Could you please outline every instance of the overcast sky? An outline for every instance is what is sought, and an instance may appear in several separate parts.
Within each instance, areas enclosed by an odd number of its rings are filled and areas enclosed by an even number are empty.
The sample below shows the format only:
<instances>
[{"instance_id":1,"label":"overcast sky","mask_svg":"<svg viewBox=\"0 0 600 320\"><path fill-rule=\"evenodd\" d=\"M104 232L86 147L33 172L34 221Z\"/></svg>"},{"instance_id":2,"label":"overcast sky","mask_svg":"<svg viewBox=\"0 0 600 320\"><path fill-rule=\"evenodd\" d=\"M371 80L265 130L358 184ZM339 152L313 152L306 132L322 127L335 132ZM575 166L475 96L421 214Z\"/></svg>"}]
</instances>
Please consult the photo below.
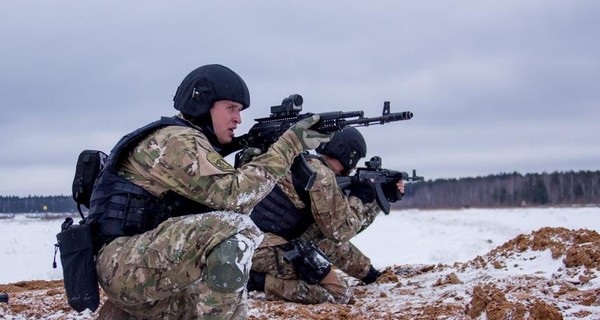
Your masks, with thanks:
<instances>
[{"instance_id":1,"label":"overcast sky","mask_svg":"<svg viewBox=\"0 0 600 320\"><path fill-rule=\"evenodd\" d=\"M413 111L413 120L361 129L368 143L368 156L381 155L384 167L408 172L413 169L428 179L473 177L506 172L532 173L600 169L600 134L597 129L600 116L600 2L596 1L265 1L44 1L0 1L0 195L70 195L77 156L82 149L98 149L108 152L121 136L159 117L173 115L172 98L183 77L194 68L211 63L225 64L244 78L250 89L252 106L242 114L244 122L235 134L245 133L257 117L269 116L270 108L292 93L303 94L305 112L364 110L367 117L380 115L384 100L391 101L391 112Z\"/></svg>"}]
</instances>

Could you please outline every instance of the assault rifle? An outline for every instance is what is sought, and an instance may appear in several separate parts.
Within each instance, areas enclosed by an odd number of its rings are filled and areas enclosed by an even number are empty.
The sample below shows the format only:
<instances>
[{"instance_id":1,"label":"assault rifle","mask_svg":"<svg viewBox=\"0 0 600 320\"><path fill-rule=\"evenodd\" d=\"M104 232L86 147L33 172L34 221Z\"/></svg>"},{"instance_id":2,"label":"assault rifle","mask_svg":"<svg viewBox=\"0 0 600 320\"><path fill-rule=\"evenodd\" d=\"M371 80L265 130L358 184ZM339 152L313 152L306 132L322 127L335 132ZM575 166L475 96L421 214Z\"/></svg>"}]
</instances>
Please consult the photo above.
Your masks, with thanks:
<instances>
[{"instance_id":1,"label":"assault rifle","mask_svg":"<svg viewBox=\"0 0 600 320\"><path fill-rule=\"evenodd\" d=\"M412 176L405 172L391 170L381 168L382 161L380 157L374 155L370 160L365 162L365 167L357 168L356 173L351 176L336 177L336 181L341 190L348 190L354 185L366 180L370 180L373 184L375 189L375 197L379 206L386 215L389 214L390 208L390 201L394 202L401 199L389 198L384 191L382 185L390 183L394 185L401 180L406 181L417 181L424 180L424 177L416 175L416 170L413 169Z\"/></svg>"},{"instance_id":2,"label":"assault rifle","mask_svg":"<svg viewBox=\"0 0 600 320\"><path fill-rule=\"evenodd\" d=\"M301 95L297 94L293 94L283 100L281 105L271 106L271 115L267 117L254 119L257 123L252 126L248 133L241 136L235 139L236 149L243 149L251 147L260 149L263 153L288 129L296 123L313 115L313 113L309 113L299 114L302 110L303 99ZM408 111L393 113L390 112L390 102L387 100L384 104L382 115L377 117L364 117L364 111L355 111L345 112L339 111L319 113L321 119L310 129L323 133L331 133L339 131L348 126L368 126L374 124L384 124L390 122L405 120L410 120L413 116L412 112ZM240 158L245 150L242 150L235 155L235 165L237 168L240 164Z\"/></svg>"}]
</instances>

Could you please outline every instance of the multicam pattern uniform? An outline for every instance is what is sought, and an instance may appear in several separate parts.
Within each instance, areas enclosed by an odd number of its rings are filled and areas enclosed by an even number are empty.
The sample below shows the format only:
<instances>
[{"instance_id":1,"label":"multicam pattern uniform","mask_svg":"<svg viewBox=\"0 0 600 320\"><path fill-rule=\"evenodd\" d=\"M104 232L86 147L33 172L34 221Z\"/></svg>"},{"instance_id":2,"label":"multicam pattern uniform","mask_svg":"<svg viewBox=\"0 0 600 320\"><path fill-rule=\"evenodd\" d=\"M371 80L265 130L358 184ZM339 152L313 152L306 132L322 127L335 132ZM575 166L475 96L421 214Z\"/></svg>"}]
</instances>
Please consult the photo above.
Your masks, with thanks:
<instances>
[{"instance_id":1,"label":"multicam pattern uniform","mask_svg":"<svg viewBox=\"0 0 600 320\"><path fill-rule=\"evenodd\" d=\"M262 234L247 215L253 206L262 199L288 170L292 160L303 148L296 135L288 131L265 153L236 171L216 152L203 134L192 128L177 126L168 126L152 133L141 142L124 162L118 172L158 197L170 189L221 212L216 212L171 218L152 230L135 236L117 238L102 249L97 258L97 271L100 285L114 304L139 319L232 319L245 318L247 314L245 302L246 292L240 289L234 292L219 292L209 289L202 277L207 268L206 260L212 249L224 240L240 238L247 240L239 244L244 253L250 253L245 257L239 257L240 268L250 268L252 251L262 239Z\"/></svg>"},{"instance_id":2,"label":"multicam pattern uniform","mask_svg":"<svg viewBox=\"0 0 600 320\"><path fill-rule=\"evenodd\" d=\"M307 162L317 175L313 187L309 192L311 203L311 209L315 222L300 238L305 242L315 242L330 259L333 265L352 276L362 278L367 274L370 264L370 260L348 241L371 223L380 211L376 203L363 204L359 198L352 196L346 197L338 187L336 182L334 173L318 159L309 158ZM284 251L279 245L286 243L285 239L274 234L267 233L261 245L257 248L253 257L252 270L266 273L264 290L266 298L272 300L284 300L309 304L314 304L327 302L336 303L347 303L351 296L350 290L346 281L333 272L318 284L312 285L297 279L292 264L283 259ZM294 190L291 175L288 175L278 183L281 188L298 209L307 207Z\"/></svg>"}]
</instances>

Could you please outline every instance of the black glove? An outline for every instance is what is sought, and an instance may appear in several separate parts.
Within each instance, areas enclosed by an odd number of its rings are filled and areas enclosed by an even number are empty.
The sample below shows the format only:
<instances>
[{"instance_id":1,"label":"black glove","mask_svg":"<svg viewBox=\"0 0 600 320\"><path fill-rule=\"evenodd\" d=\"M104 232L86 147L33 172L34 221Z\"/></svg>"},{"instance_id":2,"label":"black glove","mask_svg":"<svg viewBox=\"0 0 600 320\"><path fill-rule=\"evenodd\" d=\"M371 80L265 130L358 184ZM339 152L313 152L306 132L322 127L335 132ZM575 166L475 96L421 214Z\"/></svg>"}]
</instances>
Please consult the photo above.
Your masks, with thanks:
<instances>
[{"instance_id":1,"label":"black glove","mask_svg":"<svg viewBox=\"0 0 600 320\"><path fill-rule=\"evenodd\" d=\"M349 195L357 197L364 203L372 203L375 199L375 189L372 183L367 180L363 180L351 186Z\"/></svg>"},{"instance_id":2,"label":"black glove","mask_svg":"<svg viewBox=\"0 0 600 320\"><path fill-rule=\"evenodd\" d=\"M261 154L262 152L260 149L252 147L248 147L243 149L240 153L236 154L235 163L235 167L238 168L252 161L254 157L255 157Z\"/></svg>"},{"instance_id":3,"label":"black glove","mask_svg":"<svg viewBox=\"0 0 600 320\"><path fill-rule=\"evenodd\" d=\"M395 202L401 200L403 196L403 192L401 194L397 187L396 182L388 182L384 184L383 183L382 188L383 192L386 198L391 202Z\"/></svg>"},{"instance_id":4,"label":"black glove","mask_svg":"<svg viewBox=\"0 0 600 320\"><path fill-rule=\"evenodd\" d=\"M381 276L381 272L380 272L371 265L369 270L366 276L360 280L366 284L370 284L374 282Z\"/></svg>"}]
</instances>

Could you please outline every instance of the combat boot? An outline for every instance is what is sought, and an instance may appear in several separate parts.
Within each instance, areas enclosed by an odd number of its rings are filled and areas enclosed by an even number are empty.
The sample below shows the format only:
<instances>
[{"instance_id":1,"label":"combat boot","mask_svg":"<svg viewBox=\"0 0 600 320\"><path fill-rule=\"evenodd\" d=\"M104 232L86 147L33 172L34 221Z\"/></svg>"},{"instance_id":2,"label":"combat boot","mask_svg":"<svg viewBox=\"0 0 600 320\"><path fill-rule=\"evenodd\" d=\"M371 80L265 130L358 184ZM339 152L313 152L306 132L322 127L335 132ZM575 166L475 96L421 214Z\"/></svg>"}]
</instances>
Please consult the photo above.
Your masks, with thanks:
<instances>
[{"instance_id":1,"label":"combat boot","mask_svg":"<svg viewBox=\"0 0 600 320\"><path fill-rule=\"evenodd\" d=\"M250 275L247 286L248 292L255 291L264 292L265 284L265 280L266 274L263 272L258 272L251 270Z\"/></svg>"}]
</instances>

